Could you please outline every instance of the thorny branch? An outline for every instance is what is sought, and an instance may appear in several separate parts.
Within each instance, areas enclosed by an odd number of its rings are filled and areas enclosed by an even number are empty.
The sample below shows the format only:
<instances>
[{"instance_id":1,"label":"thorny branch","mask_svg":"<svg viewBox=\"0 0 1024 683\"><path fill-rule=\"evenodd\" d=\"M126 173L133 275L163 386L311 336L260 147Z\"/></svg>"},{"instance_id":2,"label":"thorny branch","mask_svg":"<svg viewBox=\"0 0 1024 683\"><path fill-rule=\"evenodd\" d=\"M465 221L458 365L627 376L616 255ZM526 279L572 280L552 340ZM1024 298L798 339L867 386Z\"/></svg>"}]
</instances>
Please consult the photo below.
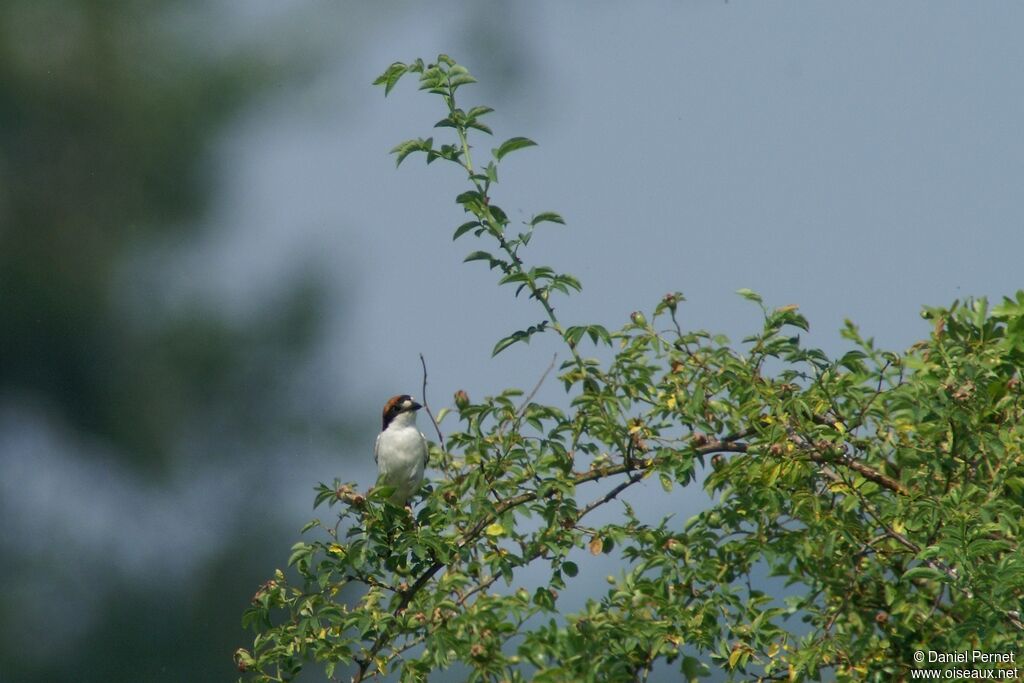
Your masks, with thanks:
<instances>
[{"instance_id":1,"label":"thorny branch","mask_svg":"<svg viewBox=\"0 0 1024 683\"><path fill-rule=\"evenodd\" d=\"M623 462L576 473L572 480L574 486L628 472L629 477L612 488L608 493L585 506L578 514L577 521L592 510L611 500L624 490L641 479L646 472L658 464L654 459L640 460L624 457ZM804 443L802 450L809 460L821 465L844 467L889 490L901 495L908 495L908 491L901 483L865 464L846 457L829 457L816 450L809 443ZM477 539L486 527L508 510L538 499L541 495L540 490L530 490L497 503L493 512L480 520L466 532L458 542L460 548ZM745 432L701 445L693 449L694 455L707 455L715 453L746 453L749 449L747 444L739 440L751 434ZM404 611L423 587L442 569L446 566L444 562L434 561L406 591L402 592L398 605L394 609L395 616ZM390 631L386 630L379 634L365 656L358 660L359 668L352 683L359 683L365 679L370 667L377 655L391 637Z\"/></svg>"},{"instance_id":2,"label":"thorny branch","mask_svg":"<svg viewBox=\"0 0 1024 683\"><path fill-rule=\"evenodd\" d=\"M1000 609L981 596L976 596L970 588L959 584L959 575L956 568L940 560L925 559L923 564L946 575L950 580L951 587L955 588L969 600L978 599L1000 614L1011 624L1019 630L1024 631L1024 622L1021 621L1017 612ZM831 475L849 486L867 514L884 531L884 535L892 539L911 552L918 556L922 551L922 547L884 521L874 504L863 495L858 488L832 471Z\"/></svg>"},{"instance_id":3,"label":"thorny branch","mask_svg":"<svg viewBox=\"0 0 1024 683\"><path fill-rule=\"evenodd\" d=\"M624 489L640 480L645 472L654 468L657 463L653 458L641 461L624 462L575 473L572 482L574 486L629 472L629 478L612 489L602 497L589 504L577 513L575 523L595 508L614 499ZM539 490L531 490L505 500L495 505L493 513L485 516L466 532L457 544L460 549L478 538L492 522L509 510L540 498L542 494ZM408 589L401 593L401 598L392 613L396 616L405 610L420 591L447 564L436 560L424 571ZM370 668L380 651L392 636L386 628L374 641L364 657L358 659L358 670L352 679L352 683L360 683L365 680ZM693 455L707 455L720 452L747 452L747 444L737 441L720 440L708 443L693 449ZM533 561L537 557L530 557L526 562Z\"/></svg>"}]
</instances>

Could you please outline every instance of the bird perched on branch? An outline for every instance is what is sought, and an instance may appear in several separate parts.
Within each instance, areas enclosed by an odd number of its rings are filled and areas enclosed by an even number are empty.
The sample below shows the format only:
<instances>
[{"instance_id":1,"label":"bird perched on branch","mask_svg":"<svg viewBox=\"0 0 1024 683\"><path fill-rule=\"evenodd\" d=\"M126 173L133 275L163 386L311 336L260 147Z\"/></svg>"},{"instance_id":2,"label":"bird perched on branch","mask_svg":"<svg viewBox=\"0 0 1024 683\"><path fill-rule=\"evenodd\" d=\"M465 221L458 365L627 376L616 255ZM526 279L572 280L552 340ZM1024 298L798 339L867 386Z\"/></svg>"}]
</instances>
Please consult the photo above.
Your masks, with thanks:
<instances>
[{"instance_id":1,"label":"bird perched on branch","mask_svg":"<svg viewBox=\"0 0 1024 683\"><path fill-rule=\"evenodd\" d=\"M374 455L379 471L378 484L395 488L390 498L391 502L399 506L405 505L409 499L420 487L428 457L426 437L416 428L416 413L422 406L407 394L391 397L385 404L383 409L382 430L375 442Z\"/></svg>"}]
</instances>

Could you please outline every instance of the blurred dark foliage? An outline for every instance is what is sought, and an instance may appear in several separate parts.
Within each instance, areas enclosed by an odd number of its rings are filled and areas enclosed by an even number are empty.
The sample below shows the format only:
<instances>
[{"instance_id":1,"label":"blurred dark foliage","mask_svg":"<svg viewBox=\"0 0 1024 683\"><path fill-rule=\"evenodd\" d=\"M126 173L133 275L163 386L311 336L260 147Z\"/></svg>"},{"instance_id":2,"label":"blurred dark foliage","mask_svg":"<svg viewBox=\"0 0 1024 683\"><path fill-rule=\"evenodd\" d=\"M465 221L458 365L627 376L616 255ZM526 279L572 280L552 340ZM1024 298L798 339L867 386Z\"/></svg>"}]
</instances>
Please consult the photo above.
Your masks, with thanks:
<instances>
[{"instance_id":1,"label":"blurred dark foliage","mask_svg":"<svg viewBox=\"0 0 1024 683\"><path fill-rule=\"evenodd\" d=\"M168 303L160 288L167 261L203 237L202 219L216 189L209 152L220 131L268 86L288 78L294 65L262 63L251 50L220 41L206 20L215 4L119 0L6 0L0 6L0 400L5 406L31 405L74 442L102 445L102 454L157 488L179 468L184 442L204 444L191 460L219 458L240 468L259 466L246 446L270 440L288 430L287 383L314 346L327 296L314 270L295 282L282 282L271 301L258 303L258 314L238 321L203 300ZM181 586L152 586L116 567L103 571L44 542L27 544L17 536L18 519L6 519L0 539L0 571L5 578L0 594L0 681L164 681L230 679L232 650L244 639L238 620L249 596L280 558L284 541L255 489L247 507L222 512L240 518L262 507ZM27 632L31 620L11 606L40 602L67 620L83 619L89 626L69 643L46 643L46 632ZM102 605L91 618L55 606L60 591L25 596L26 586L47 586L51 576L98 595ZM98 449L82 447L69 455L87 459ZM272 562L260 555L263 547L277 551ZM147 269L143 253L160 268ZM52 554L25 551L48 547ZM226 489L245 480L222 482Z\"/></svg>"},{"instance_id":2,"label":"blurred dark foliage","mask_svg":"<svg viewBox=\"0 0 1024 683\"><path fill-rule=\"evenodd\" d=\"M191 240L212 188L206 154L213 135L276 74L241 55L213 59L180 43L185 37L159 31L166 19L155 2L24 2L4 3L0 49L0 127L3 193L0 202L0 273L4 304L0 310L3 345L0 357L0 384L5 392L28 393L40 399L77 429L112 442L118 453L143 468L161 467L181 423L198 403L222 400L241 371L239 348L258 337L250 330L238 330L201 307L186 315L143 325L118 304L116 285L132 287L133 283L116 281L126 259L155 238L177 241ZM273 343L290 350L308 339L311 316L296 321L295 302L289 301L257 324L260 329L278 324L292 332L289 338L278 333Z\"/></svg>"}]
</instances>

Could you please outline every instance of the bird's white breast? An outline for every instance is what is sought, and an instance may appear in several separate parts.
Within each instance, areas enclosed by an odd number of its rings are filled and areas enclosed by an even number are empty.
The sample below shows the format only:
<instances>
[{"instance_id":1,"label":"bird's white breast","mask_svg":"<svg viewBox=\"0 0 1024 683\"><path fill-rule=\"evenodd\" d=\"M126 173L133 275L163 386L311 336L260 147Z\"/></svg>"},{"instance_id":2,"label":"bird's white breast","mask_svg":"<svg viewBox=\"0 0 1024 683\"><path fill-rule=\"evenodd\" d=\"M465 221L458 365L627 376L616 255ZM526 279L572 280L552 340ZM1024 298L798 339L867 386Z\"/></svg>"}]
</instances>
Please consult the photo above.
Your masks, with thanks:
<instances>
[{"instance_id":1,"label":"bird's white breast","mask_svg":"<svg viewBox=\"0 0 1024 683\"><path fill-rule=\"evenodd\" d=\"M402 505L419 487L422 481L427 452L425 439L415 426L397 426L393 424L378 435L375 450L380 477L383 484L396 487L392 500Z\"/></svg>"}]
</instances>

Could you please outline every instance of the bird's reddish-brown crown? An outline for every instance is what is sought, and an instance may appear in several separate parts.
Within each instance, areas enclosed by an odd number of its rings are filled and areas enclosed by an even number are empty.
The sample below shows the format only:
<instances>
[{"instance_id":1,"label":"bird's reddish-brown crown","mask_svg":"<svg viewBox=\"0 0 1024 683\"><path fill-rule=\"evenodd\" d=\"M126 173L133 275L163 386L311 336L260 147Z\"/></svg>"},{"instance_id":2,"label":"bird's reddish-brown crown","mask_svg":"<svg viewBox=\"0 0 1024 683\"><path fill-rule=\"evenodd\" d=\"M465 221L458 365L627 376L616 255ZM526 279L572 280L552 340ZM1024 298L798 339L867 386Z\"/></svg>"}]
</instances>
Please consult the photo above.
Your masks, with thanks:
<instances>
[{"instance_id":1,"label":"bird's reddish-brown crown","mask_svg":"<svg viewBox=\"0 0 1024 683\"><path fill-rule=\"evenodd\" d=\"M382 416L382 429L386 429L394 417L405 410L402 405L407 401L412 401L411 397L406 394L392 396L384 405Z\"/></svg>"}]
</instances>

